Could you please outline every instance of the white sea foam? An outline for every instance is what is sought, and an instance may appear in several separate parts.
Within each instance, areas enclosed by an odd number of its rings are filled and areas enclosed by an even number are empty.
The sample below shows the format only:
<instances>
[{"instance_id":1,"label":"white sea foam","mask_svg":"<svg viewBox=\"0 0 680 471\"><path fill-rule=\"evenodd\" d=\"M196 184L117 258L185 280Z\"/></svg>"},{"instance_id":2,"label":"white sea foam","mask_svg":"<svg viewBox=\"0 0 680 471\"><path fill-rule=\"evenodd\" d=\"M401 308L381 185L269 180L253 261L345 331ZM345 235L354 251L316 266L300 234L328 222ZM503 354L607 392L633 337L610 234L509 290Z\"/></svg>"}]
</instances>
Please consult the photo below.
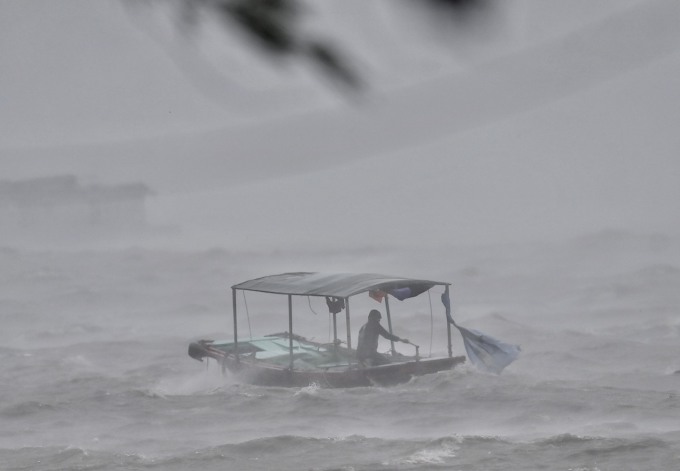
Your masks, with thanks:
<instances>
[{"instance_id":1,"label":"white sea foam","mask_svg":"<svg viewBox=\"0 0 680 471\"><path fill-rule=\"evenodd\" d=\"M442 464L447 462L451 458L455 458L458 447L450 443L441 443L436 446L425 448L414 453L405 458L397 460L393 463L389 464L410 464L414 465L419 464Z\"/></svg>"},{"instance_id":2,"label":"white sea foam","mask_svg":"<svg viewBox=\"0 0 680 471\"><path fill-rule=\"evenodd\" d=\"M295 396L302 396L307 395L312 396L317 395L321 387L318 383L313 382L306 386L301 388L294 393Z\"/></svg>"},{"instance_id":3,"label":"white sea foam","mask_svg":"<svg viewBox=\"0 0 680 471\"><path fill-rule=\"evenodd\" d=\"M157 381L155 385L148 390L150 394L157 395L161 397L174 396L209 395L218 393L228 387L229 383L226 377L213 371L204 371L191 374L175 375L164 377Z\"/></svg>"}]
</instances>

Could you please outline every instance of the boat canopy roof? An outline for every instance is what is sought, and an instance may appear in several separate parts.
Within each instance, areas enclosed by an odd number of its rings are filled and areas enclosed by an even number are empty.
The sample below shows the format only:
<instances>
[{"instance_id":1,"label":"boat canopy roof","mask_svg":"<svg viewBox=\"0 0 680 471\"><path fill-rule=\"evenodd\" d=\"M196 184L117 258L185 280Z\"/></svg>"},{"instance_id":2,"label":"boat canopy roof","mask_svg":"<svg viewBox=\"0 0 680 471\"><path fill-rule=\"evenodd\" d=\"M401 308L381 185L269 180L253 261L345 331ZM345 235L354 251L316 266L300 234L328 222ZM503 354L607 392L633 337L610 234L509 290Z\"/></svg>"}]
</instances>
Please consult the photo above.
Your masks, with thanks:
<instances>
[{"instance_id":1,"label":"boat canopy roof","mask_svg":"<svg viewBox=\"0 0 680 471\"><path fill-rule=\"evenodd\" d=\"M367 273L328 273L306 272L295 272L267 276L243 282L232 286L233 289L280 294L345 298L364 292L373 291L380 291L396 295L406 292L410 293L406 297L415 296L437 285L447 286L451 284L446 282L407 278Z\"/></svg>"}]
</instances>

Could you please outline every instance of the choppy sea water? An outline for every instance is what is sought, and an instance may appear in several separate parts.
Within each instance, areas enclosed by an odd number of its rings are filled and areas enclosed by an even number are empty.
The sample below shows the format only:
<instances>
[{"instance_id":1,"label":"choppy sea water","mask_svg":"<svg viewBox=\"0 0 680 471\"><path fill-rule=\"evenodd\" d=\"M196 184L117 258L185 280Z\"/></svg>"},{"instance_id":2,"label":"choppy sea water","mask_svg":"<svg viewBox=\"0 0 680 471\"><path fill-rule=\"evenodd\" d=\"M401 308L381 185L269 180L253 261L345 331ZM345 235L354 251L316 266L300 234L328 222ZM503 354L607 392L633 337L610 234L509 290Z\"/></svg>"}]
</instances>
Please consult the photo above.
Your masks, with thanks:
<instances>
[{"instance_id":1,"label":"choppy sea water","mask_svg":"<svg viewBox=\"0 0 680 471\"><path fill-rule=\"evenodd\" d=\"M0 470L272 470L641 470L672 470L680 460L680 240L670 237L605 232L564 243L440 249L401 248L305 253L236 253L221 249L187 251L140 248L75 250L0 249ZM185 355L188 342L204 336L230 335L231 284L261 275L305 269L324 271L367 271L450 280L458 323L522 346L522 356L499 376L483 373L468 365L389 388L328 389L312 384L303 388L267 388L248 385L222 373L215 364L201 364ZM425 340L430 333L413 311L399 320L397 332ZM257 314L255 301L249 300L249 321L254 329L281 330L275 313ZM309 319L325 316L311 301ZM463 353L460 337L453 335L456 353Z\"/></svg>"}]
</instances>

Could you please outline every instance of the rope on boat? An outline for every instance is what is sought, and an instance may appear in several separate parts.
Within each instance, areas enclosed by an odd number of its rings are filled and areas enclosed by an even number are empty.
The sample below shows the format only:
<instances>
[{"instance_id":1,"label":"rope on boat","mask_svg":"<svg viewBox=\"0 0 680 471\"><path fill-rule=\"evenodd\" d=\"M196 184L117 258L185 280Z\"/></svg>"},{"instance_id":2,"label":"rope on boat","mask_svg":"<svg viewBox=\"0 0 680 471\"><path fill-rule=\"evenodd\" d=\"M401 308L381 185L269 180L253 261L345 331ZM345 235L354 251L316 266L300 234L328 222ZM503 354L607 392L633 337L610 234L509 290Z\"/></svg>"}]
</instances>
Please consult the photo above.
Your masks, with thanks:
<instances>
[{"instance_id":1,"label":"rope on boat","mask_svg":"<svg viewBox=\"0 0 680 471\"><path fill-rule=\"evenodd\" d=\"M251 340L253 337L252 332L250 319L248 306L247 303L245 292L245 290L241 290L243 297L245 307L246 311L248 324L249 329L249 333Z\"/></svg>"},{"instance_id":2,"label":"rope on boat","mask_svg":"<svg viewBox=\"0 0 680 471\"><path fill-rule=\"evenodd\" d=\"M309 307L312 313L316 315L318 315L318 313L312 308L311 301L311 297L309 296L307 296Z\"/></svg>"}]
</instances>

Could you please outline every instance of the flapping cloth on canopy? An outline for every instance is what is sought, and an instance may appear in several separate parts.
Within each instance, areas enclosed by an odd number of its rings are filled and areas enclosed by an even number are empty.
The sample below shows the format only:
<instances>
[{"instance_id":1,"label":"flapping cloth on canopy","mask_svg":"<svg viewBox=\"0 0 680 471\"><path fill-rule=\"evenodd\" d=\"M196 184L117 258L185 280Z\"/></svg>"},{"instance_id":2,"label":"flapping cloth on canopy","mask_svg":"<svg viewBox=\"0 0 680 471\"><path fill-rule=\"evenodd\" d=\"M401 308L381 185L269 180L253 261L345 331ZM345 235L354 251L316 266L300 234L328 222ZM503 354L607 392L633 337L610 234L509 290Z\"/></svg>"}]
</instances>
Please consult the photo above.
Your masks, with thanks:
<instances>
[{"instance_id":1,"label":"flapping cloth on canopy","mask_svg":"<svg viewBox=\"0 0 680 471\"><path fill-rule=\"evenodd\" d=\"M476 330L468 329L459 326L453 319L451 313L451 303L447 291L440 297L446 309L446 315L448 322L456 327L460 332L463 338L466 351L471 362L484 371L500 374L504 368L516 360L520 353L521 349L518 345L514 345L503 342Z\"/></svg>"},{"instance_id":2,"label":"flapping cloth on canopy","mask_svg":"<svg viewBox=\"0 0 680 471\"><path fill-rule=\"evenodd\" d=\"M387 293L393 291L408 288L416 295L425 291L436 285L446 286L451 284L447 282L404 278L377 274L357 273L336 273L296 272L267 276L247 281L232 286L233 289L271 293L310 296L323 296L345 298L364 292L379 290Z\"/></svg>"}]
</instances>

